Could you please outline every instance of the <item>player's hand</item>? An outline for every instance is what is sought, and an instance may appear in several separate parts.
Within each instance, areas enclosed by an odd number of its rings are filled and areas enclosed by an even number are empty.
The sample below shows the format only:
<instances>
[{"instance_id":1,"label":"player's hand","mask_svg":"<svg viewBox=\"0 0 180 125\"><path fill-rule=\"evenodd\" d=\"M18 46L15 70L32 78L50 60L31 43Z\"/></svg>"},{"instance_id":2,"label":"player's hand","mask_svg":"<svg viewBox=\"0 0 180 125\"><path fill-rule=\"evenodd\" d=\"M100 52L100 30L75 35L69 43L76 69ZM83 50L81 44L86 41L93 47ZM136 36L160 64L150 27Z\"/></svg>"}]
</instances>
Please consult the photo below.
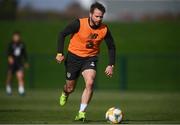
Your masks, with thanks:
<instances>
[{"instance_id":1,"label":"player's hand","mask_svg":"<svg viewBox=\"0 0 180 125\"><path fill-rule=\"evenodd\" d=\"M14 60L12 56L9 56L8 58L8 62L11 66L14 62Z\"/></svg>"},{"instance_id":2,"label":"player's hand","mask_svg":"<svg viewBox=\"0 0 180 125\"><path fill-rule=\"evenodd\" d=\"M65 58L63 54L59 53L56 55L56 61L59 63L61 63L64 59Z\"/></svg>"},{"instance_id":3,"label":"player's hand","mask_svg":"<svg viewBox=\"0 0 180 125\"><path fill-rule=\"evenodd\" d=\"M109 65L108 65L105 70L105 74L109 77L112 77L113 73L113 70L114 66L112 65L113 66Z\"/></svg>"}]
</instances>

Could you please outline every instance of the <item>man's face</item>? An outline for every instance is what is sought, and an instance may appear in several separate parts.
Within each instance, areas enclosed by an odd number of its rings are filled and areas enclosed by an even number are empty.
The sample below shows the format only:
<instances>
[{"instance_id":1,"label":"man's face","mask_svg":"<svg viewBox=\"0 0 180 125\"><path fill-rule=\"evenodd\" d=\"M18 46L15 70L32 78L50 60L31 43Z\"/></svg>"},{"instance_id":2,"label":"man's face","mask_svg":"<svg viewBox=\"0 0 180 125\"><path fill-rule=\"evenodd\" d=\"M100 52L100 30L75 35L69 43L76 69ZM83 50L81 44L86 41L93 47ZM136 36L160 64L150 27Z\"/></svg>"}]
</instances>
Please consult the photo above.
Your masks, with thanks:
<instances>
[{"instance_id":1,"label":"man's face","mask_svg":"<svg viewBox=\"0 0 180 125\"><path fill-rule=\"evenodd\" d=\"M13 38L13 42L19 42L20 38L21 37L17 34L14 34L12 40Z\"/></svg>"},{"instance_id":2,"label":"man's face","mask_svg":"<svg viewBox=\"0 0 180 125\"><path fill-rule=\"evenodd\" d=\"M90 17L93 24L94 25L99 26L101 24L103 17L104 13L100 11L100 10L96 8L96 10L95 8L93 13L90 13Z\"/></svg>"}]
</instances>

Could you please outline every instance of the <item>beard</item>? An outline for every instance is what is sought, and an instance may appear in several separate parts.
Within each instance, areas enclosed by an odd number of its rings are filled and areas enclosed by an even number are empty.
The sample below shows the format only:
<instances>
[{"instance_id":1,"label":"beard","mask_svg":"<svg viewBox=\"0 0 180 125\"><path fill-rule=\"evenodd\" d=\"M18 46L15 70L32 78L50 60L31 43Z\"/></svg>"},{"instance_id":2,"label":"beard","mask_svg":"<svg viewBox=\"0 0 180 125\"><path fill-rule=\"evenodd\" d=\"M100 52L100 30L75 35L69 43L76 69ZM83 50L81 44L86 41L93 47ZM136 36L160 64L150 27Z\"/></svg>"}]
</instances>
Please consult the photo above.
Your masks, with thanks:
<instances>
[{"instance_id":1,"label":"beard","mask_svg":"<svg viewBox=\"0 0 180 125\"><path fill-rule=\"evenodd\" d=\"M93 17L90 17L92 24L93 22L94 27L99 27L101 25L101 21L97 22L96 22L91 18Z\"/></svg>"}]
</instances>

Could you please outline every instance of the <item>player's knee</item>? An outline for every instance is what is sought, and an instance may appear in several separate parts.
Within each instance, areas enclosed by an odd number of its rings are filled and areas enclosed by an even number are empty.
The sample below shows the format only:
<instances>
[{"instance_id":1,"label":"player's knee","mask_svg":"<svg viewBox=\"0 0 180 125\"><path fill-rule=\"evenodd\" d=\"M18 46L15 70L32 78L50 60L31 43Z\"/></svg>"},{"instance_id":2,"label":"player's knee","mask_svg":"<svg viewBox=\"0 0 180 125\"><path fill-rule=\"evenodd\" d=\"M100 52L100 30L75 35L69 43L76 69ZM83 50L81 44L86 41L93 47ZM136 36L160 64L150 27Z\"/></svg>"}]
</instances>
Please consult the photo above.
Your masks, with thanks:
<instances>
[{"instance_id":1,"label":"player's knee","mask_svg":"<svg viewBox=\"0 0 180 125\"><path fill-rule=\"evenodd\" d=\"M74 90L74 86L71 84L65 84L64 88L65 92L70 93L72 93Z\"/></svg>"},{"instance_id":2,"label":"player's knee","mask_svg":"<svg viewBox=\"0 0 180 125\"><path fill-rule=\"evenodd\" d=\"M93 89L94 84L94 80L90 79L86 81L86 88L89 89Z\"/></svg>"},{"instance_id":3,"label":"player's knee","mask_svg":"<svg viewBox=\"0 0 180 125\"><path fill-rule=\"evenodd\" d=\"M72 93L74 90L74 88L72 87L70 87L67 89L68 93Z\"/></svg>"}]
</instances>

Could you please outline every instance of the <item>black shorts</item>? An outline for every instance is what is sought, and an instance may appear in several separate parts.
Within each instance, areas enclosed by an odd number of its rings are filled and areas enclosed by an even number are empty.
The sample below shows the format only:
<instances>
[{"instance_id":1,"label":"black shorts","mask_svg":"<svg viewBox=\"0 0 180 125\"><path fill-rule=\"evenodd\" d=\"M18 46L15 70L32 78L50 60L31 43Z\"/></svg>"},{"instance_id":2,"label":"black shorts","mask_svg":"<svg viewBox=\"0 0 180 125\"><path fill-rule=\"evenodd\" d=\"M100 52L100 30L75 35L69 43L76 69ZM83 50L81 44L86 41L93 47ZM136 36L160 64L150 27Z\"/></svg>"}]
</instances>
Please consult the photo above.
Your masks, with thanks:
<instances>
[{"instance_id":1,"label":"black shorts","mask_svg":"<svg viewBox=\"0 0 180 125\"><path fill-rule=\"evenodd\" d=\"M19 64L15 63L16 64L10 65L8 67L8 71L9 71L13 74L17 72L18 71L23 71L24 69L24 68L23 64Z\"/></svg>"},{"instance_id":2,"label":"black shorts","mask_svg":"<svg viewBox=\"0 0 180 125\"><path fill-rule=\"evenodd\" d=\"M80 73L87 69L92 69L96 70L97 58L97 56L89 57L80 57L76 55L69 52L68 52L65 62L66 75L66 79L69 80L75 80L79 77Z\"/></svg>"}]
</instances>

